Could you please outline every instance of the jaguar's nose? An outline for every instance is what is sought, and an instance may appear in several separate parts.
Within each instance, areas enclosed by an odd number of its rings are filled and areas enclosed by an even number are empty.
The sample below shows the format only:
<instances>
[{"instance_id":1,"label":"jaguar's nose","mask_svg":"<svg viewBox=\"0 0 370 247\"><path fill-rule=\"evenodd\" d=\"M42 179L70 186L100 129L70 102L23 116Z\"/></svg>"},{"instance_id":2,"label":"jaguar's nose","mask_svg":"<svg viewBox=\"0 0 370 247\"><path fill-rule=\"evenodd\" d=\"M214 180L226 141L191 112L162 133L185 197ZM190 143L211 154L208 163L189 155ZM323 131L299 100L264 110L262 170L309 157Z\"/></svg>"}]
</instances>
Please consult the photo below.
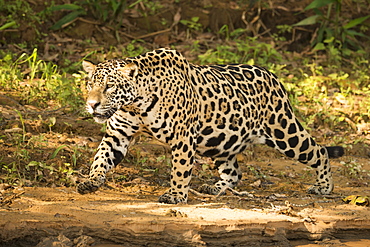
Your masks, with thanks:
<instances>
[{"instance_id":1,"label":"jaguar's nose","mask_svg":"<svg viewBox=\"0 0 370 247\"><path fill-rule=\"evenodd\" d=\"M87 103L94 111L100 104L101 103L95 100L89 100Z\"/></svg>"}]
</instances>

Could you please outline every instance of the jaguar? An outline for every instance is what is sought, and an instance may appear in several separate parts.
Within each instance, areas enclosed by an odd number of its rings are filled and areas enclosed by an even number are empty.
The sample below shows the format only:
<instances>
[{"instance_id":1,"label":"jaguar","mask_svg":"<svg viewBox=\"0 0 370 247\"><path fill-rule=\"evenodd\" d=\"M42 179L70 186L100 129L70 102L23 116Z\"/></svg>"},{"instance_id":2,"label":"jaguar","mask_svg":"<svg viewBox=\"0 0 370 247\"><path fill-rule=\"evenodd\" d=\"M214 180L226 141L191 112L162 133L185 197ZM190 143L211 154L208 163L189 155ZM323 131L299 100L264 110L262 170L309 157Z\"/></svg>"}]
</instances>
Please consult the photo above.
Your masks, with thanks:
<instances>
[{"instance_id":1,"label":"jaguar","mask_svg":"<svg viewBox=\"0 0 370 247\"><path fill-rule=\"evenodd\" d=\"M307 191L313 194L330 194L334 188L329 158L342 156L345 150L340 146L325 147L317 144L310 134L305 130L295 116L286 91L275 75L262 67L242 64L216 65L196 65L188 62L186 58L177 51L165 48L161 48L135 57L110 60L97 64L83 60L82 65L89 78L87 87L89 91L86 103L87 110L97 123L106 123L106 131L91 165L88 179L77 184L77 191L82 194L93 192L104 184L107 172L119 164L126 154L130 145L138 134L145 134L169 145L171 150L171 161L170 188L159 198L159 202L174 204L187 202L190 182L195 161L195 155L212 158L220 177L219 181L212 185L204 184L198 189L202 192L215 195L227 187L234 188L242 177L241 171L236 156L252 144L267 144L288 157L315 168L316 181Z\"/></svg>"}]
</instances>

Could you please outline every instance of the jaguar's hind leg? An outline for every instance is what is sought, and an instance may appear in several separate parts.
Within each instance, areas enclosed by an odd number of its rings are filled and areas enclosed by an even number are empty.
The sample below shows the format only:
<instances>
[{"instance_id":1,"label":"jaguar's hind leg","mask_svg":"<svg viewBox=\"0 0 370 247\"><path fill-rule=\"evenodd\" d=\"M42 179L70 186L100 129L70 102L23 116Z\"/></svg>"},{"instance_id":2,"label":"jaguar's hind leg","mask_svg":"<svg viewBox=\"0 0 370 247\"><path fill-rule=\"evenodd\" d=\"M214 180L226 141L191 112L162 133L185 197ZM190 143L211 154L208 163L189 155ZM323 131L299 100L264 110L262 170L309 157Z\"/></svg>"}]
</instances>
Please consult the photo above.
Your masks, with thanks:
<instances>
[{"instance_id":1,"label":"jaguar's hind leg","mask_svg":"<svg viewBox=\"0 0 370 247\"><path fill-rule=\"evenodd\" d=\"M235 187L242 176L237 160L235 155L224 158L219 158L215 159L215 165L218 170L221 180L216 183L213 185L204 184L199 188L199 192L208 194L215 195L219 194L221 190L225 187L229 187L231 188Z\"/></svg>"},{"instance_id":2,"label":"jaguar's hind leg","mask_svg":"<svg viewBox=\"0 0 370 247\"><path fill-rule=\"evenodd\" d=\"M328 153L327 149L317 144L310 135L295 118L292 114L286 114L291 116L292 118L277 116L273 115L270 120L269 125L265 125L266 139L266 144L276 149L287 156L310 166L316 170L316 182L308 191L309 193L320 194L330 194L334 188ZM273 121L277 124L272 125Z\"/></svg>"}]
</instances>

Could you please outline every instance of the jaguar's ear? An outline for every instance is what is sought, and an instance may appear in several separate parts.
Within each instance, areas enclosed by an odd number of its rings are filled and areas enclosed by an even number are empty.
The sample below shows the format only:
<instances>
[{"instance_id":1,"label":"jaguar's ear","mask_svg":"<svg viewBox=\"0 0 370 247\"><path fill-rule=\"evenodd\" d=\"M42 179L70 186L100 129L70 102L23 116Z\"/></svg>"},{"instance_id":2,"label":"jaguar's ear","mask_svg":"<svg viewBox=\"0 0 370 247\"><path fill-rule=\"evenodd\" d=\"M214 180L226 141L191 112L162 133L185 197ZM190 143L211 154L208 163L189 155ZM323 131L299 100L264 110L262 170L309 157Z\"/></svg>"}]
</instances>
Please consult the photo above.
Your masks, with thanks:
<instances>
[{"instance_id":1,"label":"jaguar's ear","mask_svg":"<svg viewBox=\"0 0 370 247\"><path fill-rule=\"evenodd\" d=\"M123 75L133 80L135 80L137 75L138 75L138 69L137 65L133 63L128 63L130 64L127 64L123 67L119 69Z\"/></svg>"},{"instance_id":2,"label":"jaguar's ear","mask_svg":"<svg viewBox=\"0 0 370 247\"><path fill-rule=\"evenodd\" d=\"M89 78L91 78L92 75L96 68L96 65L91 62L85 60L81 62L83 63L82 64L84 71L88 73Z\"/></svg>"}]
</instances>

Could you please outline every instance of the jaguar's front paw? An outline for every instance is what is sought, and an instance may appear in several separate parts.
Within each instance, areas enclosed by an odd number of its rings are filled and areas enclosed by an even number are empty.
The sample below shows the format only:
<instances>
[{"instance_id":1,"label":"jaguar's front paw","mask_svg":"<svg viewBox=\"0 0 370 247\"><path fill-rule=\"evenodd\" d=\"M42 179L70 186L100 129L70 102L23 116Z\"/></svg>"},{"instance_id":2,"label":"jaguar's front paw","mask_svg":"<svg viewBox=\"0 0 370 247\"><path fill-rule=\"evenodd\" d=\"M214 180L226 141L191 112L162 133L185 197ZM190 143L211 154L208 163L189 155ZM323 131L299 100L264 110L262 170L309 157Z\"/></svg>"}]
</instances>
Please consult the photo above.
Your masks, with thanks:
<instances>
[{"instance_id":1,"label":"jaguar's front paw","mask_svg":"<svg viewBox=\"0 0 370 247\"><path fill-rule=\"evenodd\" d=\"M103 183L96 180L87 180L83 182L82 182L77 185L77 192L81 194L85 194L94 192L98 190L99 188Z\"/></svg>"},{"instance_id":2,"label":"jaguar's front paw","mask_svg":"<svg viewBox=\"0 0 370 247\"><path fill-rule=\"evenodd\" d=\"M181 196L176 196L172 195L168 192L165 193L159 197L159 202L164 203L170 204L187 203L187 197Z\"/></svg>"},{"instance_id":3,"label":"jaguar's front paw","mask_svg":"<svg viewBox=\"0 0 370 247\"><path fill-rule=\"evenodd\" d=\"M327 195L331 193L333 189L332 186L328 185L329 186L321 186L316 184L312 186L307 190L307 193L312 194L323 195Z\"/></svg>"}]
</instances>

